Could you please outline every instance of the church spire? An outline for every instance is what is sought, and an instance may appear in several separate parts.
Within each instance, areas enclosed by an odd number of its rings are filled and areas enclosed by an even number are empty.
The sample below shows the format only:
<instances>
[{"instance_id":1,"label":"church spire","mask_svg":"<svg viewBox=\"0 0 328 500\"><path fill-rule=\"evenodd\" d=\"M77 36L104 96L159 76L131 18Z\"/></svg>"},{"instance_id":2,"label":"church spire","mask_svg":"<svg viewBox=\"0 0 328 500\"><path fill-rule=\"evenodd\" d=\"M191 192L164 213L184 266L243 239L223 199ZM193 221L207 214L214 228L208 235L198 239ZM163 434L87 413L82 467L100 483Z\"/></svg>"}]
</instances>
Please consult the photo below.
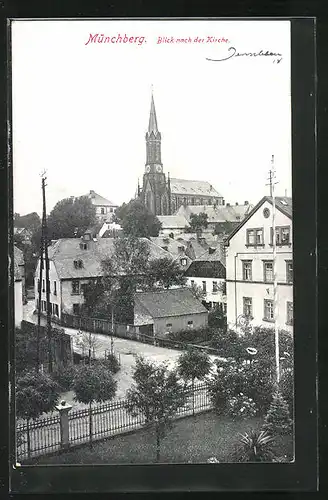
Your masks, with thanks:
<instances>
[{"instance_id":1,"label":"church spire","mask_svg":"<svg viewBox=\"0 0 328 500\"><path fill-rule=\"evenodd\" d=\"M152 89L151 100L151 104L149 121L148 132L149 135L153 132L155 136L158 134L158 130L156 113L154 101L153 91Z\"/></svg>"}]
</instances>

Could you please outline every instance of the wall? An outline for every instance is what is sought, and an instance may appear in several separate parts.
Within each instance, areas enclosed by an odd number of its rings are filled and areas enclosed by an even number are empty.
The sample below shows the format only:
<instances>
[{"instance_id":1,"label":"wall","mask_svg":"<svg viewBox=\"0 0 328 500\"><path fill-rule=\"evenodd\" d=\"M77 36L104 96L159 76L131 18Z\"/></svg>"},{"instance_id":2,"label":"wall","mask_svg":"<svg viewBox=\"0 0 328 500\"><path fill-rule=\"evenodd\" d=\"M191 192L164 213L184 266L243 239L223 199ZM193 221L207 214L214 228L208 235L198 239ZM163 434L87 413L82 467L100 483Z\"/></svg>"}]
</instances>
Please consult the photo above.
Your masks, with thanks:
<instances>
[{"instance_id":1,"label":"wall","mask_svg":"<svg viewBox=\"0 0 328 500\"><path fill-rule=\"evenodd\" d=\"M69 314L73 314L73 304L84 304L84 298L83 293L81 290L81 284L88 284L90 280L86 279L80 279L80 294L72 294L72 280L62 280L61 283L62 308L62 311Z\"/></svg>"},{"instance_id":2,"label":"wall","mask_svg":"<svg viewBox=\"0 0 328 500\"><path fill-rule=\"evenodd\" d=\"M181 316L177 316L165 318L154 318L154 334L165 333L169 331L175 332L188 329L188 321L191 320L193 321L193 329L201 328L207 325L208 321L208 312L203 312L205 313L192 314ZM167 327L168 322L172 324L172 327Z\"/></svg>"},{"instance_id":3,"label":"wall","mask_svg":"<svg viewBox=\"0 0 328 500\"><path fill-rule=\"evenodd\" d=\"M227 248L226 268L227 290L227 320L229 325L235 327L237 317L243 314L243 297L251 297L253 308L253 324L269 327L274 324L263 320L264 312L264 299L273 299L273 283L264 283L263 260L273 260L273 251L271 243L272 211L272 204L266 201L257 211L241 228L231 239ZM286 268L286 260L292 260L292 220L276 209L276 226L290 226L290 245L276 246L276 269L278 285L278 314L277 321L280 328L290 331L294 330L291 325L286 325L287 301L293 302L293 285L287 283ZM247 229L264 227L264 246L253 247L246 247L246 233ZM252 281L243 281L243 260L252 260ZM263 215L264 208L268 208L270 212L270 217L266 219Z\"/></svg>"},{"instance_id":4,"label":"wall","mask_svg":"<svg viewBox=\"0 0 328 500\"><path fill-rule=\"evenodd\" d=\"M23 284L22 280L19 280L14 282L14 312L15 326L20 326L23 319Z\"/></svg>"},{"instance_id":5,"label":"wall","mask_svg":"<svg viewBox=\"0 0 328 500\"><path fill-rule=\"evenodd\" d=\"M215 278L193 277L187 277L187 285L191 287L193 280L194 284L203 289L203 281L207 282L206 283L206 295L205 302L221 303L226 304L228 298L222 292L221 286L224 286L225 280L221 278ZM218 291L213 293L213 281L216 281L218 286Z\"/></svg>"}]
</instances>

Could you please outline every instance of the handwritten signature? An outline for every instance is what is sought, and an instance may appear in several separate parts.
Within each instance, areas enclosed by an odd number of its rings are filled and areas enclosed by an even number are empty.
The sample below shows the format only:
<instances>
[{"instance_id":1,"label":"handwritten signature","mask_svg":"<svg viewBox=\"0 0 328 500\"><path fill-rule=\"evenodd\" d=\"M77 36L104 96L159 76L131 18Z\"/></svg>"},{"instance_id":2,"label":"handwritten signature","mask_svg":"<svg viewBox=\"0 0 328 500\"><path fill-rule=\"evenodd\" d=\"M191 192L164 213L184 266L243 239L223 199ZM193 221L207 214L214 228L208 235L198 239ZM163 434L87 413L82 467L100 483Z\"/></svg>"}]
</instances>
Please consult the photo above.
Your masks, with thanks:
<instances>
[{"instance_id":1,"label":"handwritten signature","mask_svg":"<svg viewBox=\"0 0 328 500\"><path fill-rule=\"evenodd\" d=\"M276 58L272 61L278 64L281 62L282 58L282 54L269 51L263 51L262 49L258 52L244 52L242 53L237 51L235 47L229 47L227 51L232 53L225 57L218 59L206 58L206 60L211 61L217 62L221 61L225 61L232 58L233 57L257 57L262 56L267 57L271 57Z\"/></svg>"}]
</instances>

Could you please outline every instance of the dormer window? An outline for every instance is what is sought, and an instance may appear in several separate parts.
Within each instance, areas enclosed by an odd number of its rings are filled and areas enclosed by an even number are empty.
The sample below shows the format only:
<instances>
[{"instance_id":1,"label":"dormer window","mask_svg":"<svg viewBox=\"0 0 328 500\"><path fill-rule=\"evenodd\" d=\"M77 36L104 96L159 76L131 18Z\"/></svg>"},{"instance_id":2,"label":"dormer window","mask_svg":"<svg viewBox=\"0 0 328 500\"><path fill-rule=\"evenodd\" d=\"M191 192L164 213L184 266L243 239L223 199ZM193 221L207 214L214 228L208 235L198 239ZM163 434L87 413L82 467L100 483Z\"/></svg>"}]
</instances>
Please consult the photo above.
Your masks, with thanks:
<instances>
[{"instance_id":1,"label":"dormer window","mask_svg":"<svg viewBox=\"0 0 328 500\"><path fill-rule=\"evenodd\" d=\"M80 249L85 250L87 250L87 243L81 242L80 245Z\"/></svg>"},{"instance_id":2,"label":"dormer window","mask_svg":"<svg viewBox=\"0 0 328 500\"><path fill-rule=\"evenodd\" d=\"M163 246L162 248L163 250L168 251L168 246Z\"/></svg>"},{"instance_id":3,"label":"dormer window","mask_svg":"<svg viewBox=\"0 0 328 500\"><path fill-rule=\"evenodd\" d=\"M83 268L83 264L82 260L78 259L80 260L74 260L74 265L75 269L81 269Z\"/></svg>"},{"instance_id":4,"label":"dormer window","mask_svg":"<svg viewBox=\"0 0 328 500\"><path fill-rule=\"evenodd\" d=\"M186 266L187 264L187 259L185 258L184 258L180 259L180 261L182 266Z\"/></svg>"}]
</instances>

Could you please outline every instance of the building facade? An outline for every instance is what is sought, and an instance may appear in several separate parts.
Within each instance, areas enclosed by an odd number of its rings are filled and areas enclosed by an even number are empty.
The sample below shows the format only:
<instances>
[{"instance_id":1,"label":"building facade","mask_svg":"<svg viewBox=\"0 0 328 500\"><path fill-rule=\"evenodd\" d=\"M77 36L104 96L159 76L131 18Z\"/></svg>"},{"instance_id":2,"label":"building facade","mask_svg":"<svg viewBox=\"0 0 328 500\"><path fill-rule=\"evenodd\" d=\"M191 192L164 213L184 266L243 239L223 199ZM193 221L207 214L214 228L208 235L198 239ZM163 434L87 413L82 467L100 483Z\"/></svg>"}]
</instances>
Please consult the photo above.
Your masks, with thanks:
<instances>
[{"instance_id":1,"label":"building facade","mask_svg":"<svg viewBox=\"0 0 328 500\"><path fill-rule=\"evenodd\" d=\"M181 205L186 204L197 205L220 204L224 203L223 197L217 192L211 184L205 181L186 180L167 177L163 170L163 165L161 155L161 134L158 128L157 119L153 95L152 94L148 130L145 137L146 141L146 161L142 189L138 185L138 194L151 212L156 215L170 215L175 213Z\"/></svg>"},{"instance_id":2,"label":"building facade","mask_svg":"<svg viewBox=\"0 0 328 500\"><path fill-rule=\"evenodd\" d=\"M109 200L101 196L91 189L87 196L95 207L96 209L96 214L98 221L111 222L115 211L118 206Z\"/></svg>"},{"instance_id":3,"label":"building facade","mask_svg":"<svg viewBox=\"0 0 328 500\"><path fill-rule=\"evenodd\" d=\"M264 197L226 240L227 317L228 327L235 329L242 325L246 317L250 320L251 324L267 327L274 327L274 288L273 263L272 198ZM293 332L293 264L292 241L292 199L285 197L276 197L276 206L275 222L276 230L276 256L277 296L278 310L276 319L279 329Z\"/></svg>"}]
</instances>

